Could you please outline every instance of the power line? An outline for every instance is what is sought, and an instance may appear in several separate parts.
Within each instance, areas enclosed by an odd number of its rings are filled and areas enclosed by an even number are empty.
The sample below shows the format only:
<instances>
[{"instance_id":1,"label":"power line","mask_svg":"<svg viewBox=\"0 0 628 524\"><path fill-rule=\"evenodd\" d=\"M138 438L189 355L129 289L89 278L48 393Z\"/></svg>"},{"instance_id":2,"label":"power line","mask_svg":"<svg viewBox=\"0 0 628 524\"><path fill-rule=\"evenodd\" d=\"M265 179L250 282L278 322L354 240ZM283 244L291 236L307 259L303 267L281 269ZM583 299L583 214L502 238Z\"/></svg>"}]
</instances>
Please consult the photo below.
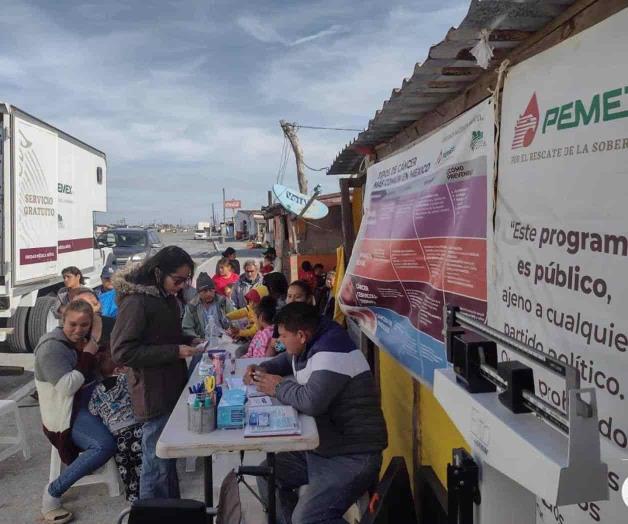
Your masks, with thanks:
<instances>
[{"instance_id":1,"label":"power line","mask_svg":"<svg viewBox=\"0 0 628 524\"><path fill-rule=\"evenodd\" d=\"M313 126L303 125L295 123L293 127L300 128L312 129L323 130L346 131L361 132L365 129L343 128L330 127L318 126Z\"/></svg>"},{"instance_id":2,"label":"power line","mask_svg":"<svg viewBox=\"0 0 628 524\"><path fill-rule=\"evenodd\" d=\"M318 171L318 172L322 171L326 171L328 168L329 167L324 167L319 169L313 168L311 167L303 161L304 166L309 169L313 171Z\"/></svg>"},{"instance_id":3,"label":"power line","mask_svg":"<svg viewBox=\"0 0 628 524\"><path fill-rule=\"evenodd\" d=\"M287 158L288 154L287 150L288 146L288 140L284 135L284 140L282 145L282 149L280 157L280 162L277 173L276 183L278 184L282 182L287 162Z\"/></svg>"}]
</instances>

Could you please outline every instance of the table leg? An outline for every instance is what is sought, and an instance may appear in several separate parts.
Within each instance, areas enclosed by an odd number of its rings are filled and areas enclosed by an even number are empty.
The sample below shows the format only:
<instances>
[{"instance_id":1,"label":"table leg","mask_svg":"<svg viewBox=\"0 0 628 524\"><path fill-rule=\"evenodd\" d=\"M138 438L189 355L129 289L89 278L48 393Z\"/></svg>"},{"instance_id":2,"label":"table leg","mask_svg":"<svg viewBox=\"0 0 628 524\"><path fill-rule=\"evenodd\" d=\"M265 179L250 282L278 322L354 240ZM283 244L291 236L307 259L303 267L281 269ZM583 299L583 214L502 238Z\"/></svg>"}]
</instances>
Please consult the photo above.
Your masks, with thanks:
<instances>
[{"instance_id":1,"label":"table leg","mask_svg":"<svg viewBox=\"0 0 628 524\"><path fill-rule=\"evenodd\" d=\"M275 466L275 453L267 453L267 465L269 469L268 480L268 524L276 524L277 520L276 515L276 489Z\"/></svg>"},{"instance_id":2,"label":"table leg","mask_svg":"<svg viewBox=\"0 0 628 524\"><path fill-rule=\"evenodd\" d=\"M212 455L204 457L203 456L204 477L204 501L207 509L213 509L213 472ZM209 524L213 524L214 518L212 513L208 513L208 518L207 520Z\"/></svg>"}]
</instances>

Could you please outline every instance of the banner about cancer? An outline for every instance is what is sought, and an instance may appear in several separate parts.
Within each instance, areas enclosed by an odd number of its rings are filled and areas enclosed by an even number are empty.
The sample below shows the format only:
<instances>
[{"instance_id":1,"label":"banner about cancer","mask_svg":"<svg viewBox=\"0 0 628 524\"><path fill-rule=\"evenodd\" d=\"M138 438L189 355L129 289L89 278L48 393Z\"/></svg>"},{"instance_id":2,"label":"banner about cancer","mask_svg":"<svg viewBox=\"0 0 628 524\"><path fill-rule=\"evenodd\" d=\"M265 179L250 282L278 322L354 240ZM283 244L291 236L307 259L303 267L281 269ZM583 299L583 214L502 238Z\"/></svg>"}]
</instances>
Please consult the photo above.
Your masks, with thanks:
<instances>
[{"instance_id":1,"label":"banner about cancer","mask_svg":"<svg viewBox=\"0 0 628 524\"><path fill-rule=\"evenodd\" d=\"M485 101L421 142L372 166L368 170L364 209L365 214L341 288L339 301L344 312L358 321L362 330L421 381L431 386L435 369L445 367L447 363L442 334L442 316L444 303L459 305L462 310L484 320L486 315L486 258L488 174L493 171L494 113L491 101Z\"/></svg>"},{"instance_id":2,"label":"banner about cancer","mask_svg":"<svg viewBox=\"0 0 628 524\"><path fill-rule=\"evenodd\" d=\"M616 524L628 521L628 229L628 73L625 64L625 51L628 47L628 9L509 70L503 90L496 231L489 244L489 264L488 323L520 341L578 368L582 386L596 389L603 460L608 464L609 502L594 501L572 506L557 507L545 500L538 500L538 524ZM535 366L536 393L564 412L567 398L563 382ZM504 350L502 360L515 357Z\"/></svg>"}]
</instances>

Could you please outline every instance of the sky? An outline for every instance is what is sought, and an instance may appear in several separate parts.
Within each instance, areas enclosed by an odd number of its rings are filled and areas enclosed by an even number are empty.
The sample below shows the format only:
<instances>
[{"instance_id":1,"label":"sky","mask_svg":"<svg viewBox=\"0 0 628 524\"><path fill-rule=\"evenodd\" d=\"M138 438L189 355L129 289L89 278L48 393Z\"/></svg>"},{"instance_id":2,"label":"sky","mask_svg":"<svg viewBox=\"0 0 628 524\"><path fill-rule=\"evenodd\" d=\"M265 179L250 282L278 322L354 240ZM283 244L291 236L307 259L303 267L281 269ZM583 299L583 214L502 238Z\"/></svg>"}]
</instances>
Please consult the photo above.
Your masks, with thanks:
<instances>
[{"instance_id":1,"label":"sky","mask_svg":"<svg viewBox=\"0 0 628 524\"><path fill-rule=\"evenodd\" d=\"M304 125L362 129L390 95L427 55L430 46L442 40L450 27L458 25L468 10L469 0L240 1L160 0L90 2L69 0L2 0L0 31L0 99L33 114L108 154L108 213L98 219L112 222L124 217L128 223L168 222L189 224L209 218L212 202L220 210L224 186L227 198L241 199L243 208L255 209L267 203L267 192L279 178L284 138L278 121L282 119ZM325 168L357 133L353 131L323 131L300 128L299 135L306 163L313 168ZM323 192L338 192L338 178L307 170L309 187L321 184ZM294 158L290 151L281 182L297 189Z\"/></svg>"}]
</instances>

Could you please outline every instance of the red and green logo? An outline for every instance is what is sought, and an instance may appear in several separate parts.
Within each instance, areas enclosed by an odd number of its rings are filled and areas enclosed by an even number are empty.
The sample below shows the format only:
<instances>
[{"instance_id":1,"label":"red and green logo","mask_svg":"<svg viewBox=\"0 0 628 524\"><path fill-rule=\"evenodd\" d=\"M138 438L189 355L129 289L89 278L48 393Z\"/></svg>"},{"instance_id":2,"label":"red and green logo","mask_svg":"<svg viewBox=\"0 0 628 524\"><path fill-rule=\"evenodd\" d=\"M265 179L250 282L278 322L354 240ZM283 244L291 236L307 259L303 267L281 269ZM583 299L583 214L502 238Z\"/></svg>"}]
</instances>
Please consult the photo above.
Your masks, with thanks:
<instances>
[{"instance_id":1,"label":"red and green logo","mask_svg":"<svg viewBox=\"0 0 628 524\"><path fill-rule=\"evenodd\" d=\"M511 149L516 149L530 146L535 137L539 122L539 109L536 94L534 92L524 112L519 117L516 123L515 128L514 136Z\"/></svg>"},{"instance_id":2,"label":"red and green logo","mask_svg":"<svg viewBox=\"0 0 628 524\"><path fill-rule=\"evenodd\" d=\"M544 115L542 127L542 135L551 131L561 131L581 127L585 127L592 123L607 122L618 119L628 118L628 86L623 86L595 94L589 99L576 99L548 109ZM534 92L525 110L517 119L511 150L530 146L534 140L539 126L539 118L540 114L536 94Z\"/></svg>"}]
</instances>

